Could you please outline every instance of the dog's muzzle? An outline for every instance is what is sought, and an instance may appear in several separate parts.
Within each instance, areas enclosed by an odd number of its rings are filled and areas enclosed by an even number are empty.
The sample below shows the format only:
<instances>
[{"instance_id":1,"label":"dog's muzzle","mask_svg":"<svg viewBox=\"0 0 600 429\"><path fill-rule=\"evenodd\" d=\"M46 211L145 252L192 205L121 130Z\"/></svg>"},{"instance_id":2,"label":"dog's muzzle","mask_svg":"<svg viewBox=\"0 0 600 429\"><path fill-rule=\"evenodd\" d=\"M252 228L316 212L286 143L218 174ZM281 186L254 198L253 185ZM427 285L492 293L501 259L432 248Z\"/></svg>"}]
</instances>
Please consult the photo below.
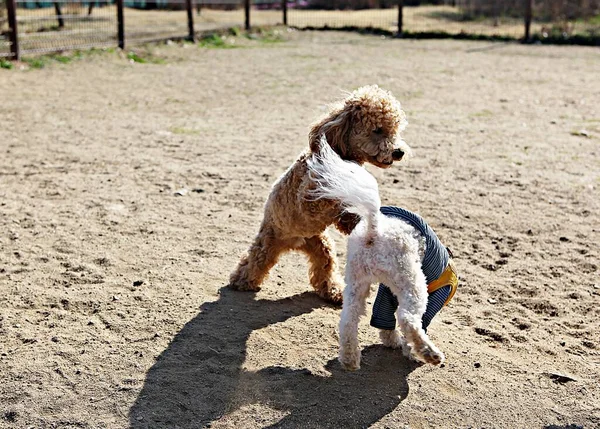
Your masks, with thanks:
<instances>
[{"instance_id":1,"label":"dog's muzzle","mask_svg":"<svg viewBox=\"0 0 600 429\"><path fill-rule=\"evenodd\" d=\"M394 161L398 161L402 159L405 153L400 149L394 149L392 153L392 157Z\"/></svg>"}]
</instances>

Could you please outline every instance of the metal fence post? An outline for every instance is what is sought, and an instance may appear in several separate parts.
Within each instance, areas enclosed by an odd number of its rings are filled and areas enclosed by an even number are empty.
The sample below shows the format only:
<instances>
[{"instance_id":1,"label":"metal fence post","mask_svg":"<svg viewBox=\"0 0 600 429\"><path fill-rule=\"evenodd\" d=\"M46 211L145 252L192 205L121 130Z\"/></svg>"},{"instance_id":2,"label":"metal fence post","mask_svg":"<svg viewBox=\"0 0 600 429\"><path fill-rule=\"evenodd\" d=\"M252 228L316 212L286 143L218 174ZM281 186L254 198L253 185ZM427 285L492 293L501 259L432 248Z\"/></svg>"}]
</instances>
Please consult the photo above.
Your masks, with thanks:
<instances>
[{"instance_id":1,"label":"metal fence post","mask_svg":"<svg viewBox=\"0 0 600 429\"><path fill-rule=\"evenodd\" d=\"M7 0L7 9L9 30L9 34L12 57L16 60L20 60L20 53L18 39L18 31L16 11L17 11L16 0Z\"/></svg>"},{"instance_id":2,"label":"metal fence post","mask_svg":"<svg viewBox=\"0 0 600 429\"><path fill-rule=\"evenodd\" d=\"M188 39L193 42L195 41L194 19L193 16L193 0L186 0L187 15L188 23Z\"/></svg>"},{"instance_id":3,"label":"metal fence post","mask_svg":"<svg viewBox=\"0 0 600 429\"><path fill-rule=\"evenodd\" d=\"M401 36L403 32L403 5L404 1L402 0L398 0L398 31L396 35Z\"/></svg>"},{"instance_id":4,"label":"metal fence post","mask_svg":"<svg viewBox=\"0 0 600 429\"><path fill-rule=\"evenodd\" d=\"M125 47L124 21L123 6L123 0L116 0L117 11L118 41L118 47L123 50Z\"/></svg>"},{"instance_id":5,"label":"metal fence post","mask_svg":"<svg viewBox=\"0 0 600 429\"><path fill-rule=\"evenodd\" d=\"M250 30L250 1L252 0L246 0L244 1L245 15L245 28L246 30Z\"/></svg>"},{"instance_id":6,"label":"metal fence post","mask_svg":"<svg viewBox=\"0 0 600 429\"><path fill-rule=\"evenodd\" d=\"M287 0L282 0L283 19L283 25L288 25L288 21L287 12L288 12L287 7Z\"/></svg>"},{"instance_id":7,"label":"metal fence post","mask_svg":"<svg viewBox=\"0 0 600 429\"><path fill-rule=\"evenodd\" d=\"M525 37L524 39L526 42L530 40L530 30L532 18L532 4L533 0L525 0Z\"/></svg>"},{"instance_id":8,"label":"metal fence post","mask_svg":"<svg viewBox=\"0 0 600 429\"><path fill-rule=\"evenodd\" d=\"M60 28L64 28L64 21L60 3L58 2L54 2L54 6L56 15L57 15L58 27Z\"/></svg>"}]
</instances>

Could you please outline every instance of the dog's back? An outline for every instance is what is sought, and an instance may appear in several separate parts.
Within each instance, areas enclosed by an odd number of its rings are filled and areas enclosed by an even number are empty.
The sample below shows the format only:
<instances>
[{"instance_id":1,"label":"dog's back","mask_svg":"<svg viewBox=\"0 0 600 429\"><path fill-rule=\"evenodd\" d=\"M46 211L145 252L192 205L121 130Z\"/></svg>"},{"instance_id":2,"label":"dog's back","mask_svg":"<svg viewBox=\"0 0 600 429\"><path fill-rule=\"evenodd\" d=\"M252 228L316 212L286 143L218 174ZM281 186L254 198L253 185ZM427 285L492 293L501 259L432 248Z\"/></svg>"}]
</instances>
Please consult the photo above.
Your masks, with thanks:
<instances>
[{"instance_id":1,"label":"dog's back","mask_svg":"<svg viewBox=\"0 0 600 429\"><path fill-rule=\"evenodd\" d=\"M288 169L274 184L265 206L265 218L269 218L272 223L291 236L300 237L308 237L322 233L325 229L339 218L342 212L339 202L326 199L315 200L309 197L310 191L316 187L309 176L307 161L311 156L311 152L307 151L302 153Z\"/></svg>"},{"instance_id":2,"label":"dog's back","mask_svg":"<svg viewBox=\"0 0 600 429\"><path fill-rule=\"evenodd\" d=\"M379 218L376 235L367 235L367 221L361 221L348 239L347 264L352 264L359 261L372 269L373 281L385 283L390 272L394 272L399 265L403 264L406 256L416 260L412 261L420 264L424 254L425 246L425 241L422 235L412 226L403 220L379 214Z\"/></svg>"}]
</instances>

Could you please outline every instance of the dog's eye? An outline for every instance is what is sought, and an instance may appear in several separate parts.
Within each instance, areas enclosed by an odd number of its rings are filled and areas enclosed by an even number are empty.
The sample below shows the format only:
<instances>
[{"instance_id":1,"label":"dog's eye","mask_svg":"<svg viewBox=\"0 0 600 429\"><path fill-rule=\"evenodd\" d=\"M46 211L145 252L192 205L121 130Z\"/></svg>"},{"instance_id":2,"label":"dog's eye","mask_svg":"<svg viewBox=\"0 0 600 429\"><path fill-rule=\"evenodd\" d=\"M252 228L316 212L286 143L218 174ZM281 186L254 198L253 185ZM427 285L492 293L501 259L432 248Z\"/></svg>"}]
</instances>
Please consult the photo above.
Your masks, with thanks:
<instances>
[{"instance_id":1,"label":"dog's eye","mask_svg":"<svg viewBox=\"0 0 600 429\"><path fill-rule=\"evenodd\" d=\"M383 129L380 127L381 128L376 128L373 132L376 134L381 134L383 133Z\"/></svg>"}]
</instances>

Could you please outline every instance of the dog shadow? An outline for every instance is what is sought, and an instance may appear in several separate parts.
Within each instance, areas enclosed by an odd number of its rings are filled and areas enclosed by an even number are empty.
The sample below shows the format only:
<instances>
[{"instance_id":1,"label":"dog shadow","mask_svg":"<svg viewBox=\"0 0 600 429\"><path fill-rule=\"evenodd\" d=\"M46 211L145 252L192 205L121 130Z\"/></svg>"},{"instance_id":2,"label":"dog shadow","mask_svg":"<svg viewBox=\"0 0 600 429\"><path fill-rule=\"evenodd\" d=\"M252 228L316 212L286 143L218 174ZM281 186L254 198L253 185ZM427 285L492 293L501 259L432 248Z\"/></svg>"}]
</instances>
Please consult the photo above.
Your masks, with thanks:
<instances>
[{"instance_id":1,"label":"dog shadow","mask_svg":"<svg viewBox=\"0 0 600 429\"><path fill-rule=\"evenodd\" d=\"M196 428L209 427L212 423L244 406L261 404L280 411L285 416L272 425L253 422L252 427L291 428L366 427L377 421L395 409L408 393L407 377L418 365L407 360L398 352L379 346L371 346L364 349L361 370L347 373L334 358L325 365L326 374L313 374L308 370L274 366L257 371L247 371L243 367L246 356L246 342L253 331L312 311L326 304L313 293L308 292L275 301L256 299L255 293L234 291L225 287L219 290L219 300L202 305L200 313L184 326L148 372L143 387L129 413L130 427L137 429L148 428Z\"/></svg>"}]
</instances>

